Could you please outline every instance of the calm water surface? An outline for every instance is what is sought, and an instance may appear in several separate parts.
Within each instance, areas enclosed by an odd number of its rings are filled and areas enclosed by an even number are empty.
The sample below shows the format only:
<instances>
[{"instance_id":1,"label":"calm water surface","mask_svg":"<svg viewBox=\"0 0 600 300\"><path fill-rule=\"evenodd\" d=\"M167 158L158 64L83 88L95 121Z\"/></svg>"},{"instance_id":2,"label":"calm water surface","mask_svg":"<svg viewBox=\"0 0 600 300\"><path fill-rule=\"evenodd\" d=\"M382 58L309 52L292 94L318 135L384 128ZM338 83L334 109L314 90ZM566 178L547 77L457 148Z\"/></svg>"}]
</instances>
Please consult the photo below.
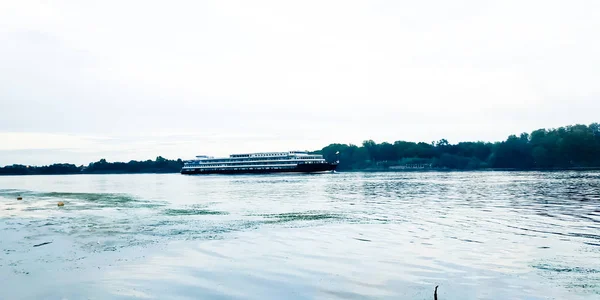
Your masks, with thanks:
<instances>
[{"instance_id":1,"label":"calm water surface","mask_svg":"<svg viewBox=\"0 0 600 300\"><path fill-rule=\"evenodd\" d=\"M0 299L433 299L433 288L439 284L439 299L600 299L600 172L488 172L432 173L346 173L311 175L224 176L140 175L99 175L0 177ZM57 208L57 201L64 201L65 207ZM44 246L32 247L43 242L53 242Z\"/></svg>"}]
</instances>

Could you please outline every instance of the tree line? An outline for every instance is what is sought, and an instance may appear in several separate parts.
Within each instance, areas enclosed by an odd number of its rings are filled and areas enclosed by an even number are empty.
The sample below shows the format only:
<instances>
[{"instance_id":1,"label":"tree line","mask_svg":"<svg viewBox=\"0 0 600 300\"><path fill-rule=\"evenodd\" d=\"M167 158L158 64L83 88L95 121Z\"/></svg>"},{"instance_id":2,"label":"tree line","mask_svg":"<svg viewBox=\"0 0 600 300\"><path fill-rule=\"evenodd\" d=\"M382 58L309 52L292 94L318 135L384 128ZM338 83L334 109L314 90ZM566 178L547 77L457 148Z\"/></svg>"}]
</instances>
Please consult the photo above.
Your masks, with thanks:
<instances>
[{"instance_id":1,"label":"tree line","mask_svg":"<svg viewBox=\"0 0 600 300\"><path fill-rule=\"evenodd\" d=\"M131 173L172 173L179 172L183 165L182 159L170 160L159 156L155 160L137 161L133 160L129 162L108 162L104 159L91 163L87 166L77 166L73 164L62 163L45 166L36 166L14 165L6 166L0 169L0 175L39 175L62 174L108 174Z\"/></svg>"},{"instance_id":2,"label":"tree line","mask_svg":"<svg viewBox=\"0 0 600 300\"><path fill-rule=\"evenodd\" d=\"M331 144L313 153L321 154L330 162L339 161L338 171L374 169L381 170L416 166L437 169L472 170L479 169L515 169L520 170L545 169L600 168L600 124L594 123L589 125L575 125L551 129L538 129L529 134L511 135L504 141L492 143L488 142L460 142L452 145L445 139L430 143L401 141L377 143L371 140L364 141L360 146L349 144ZM184 165L182 159L170 160L159 156L154 160L122 162L107 162L104 158L85 167L72 164L55 164L47 166L35 166L13 165L0 168L0 175L86 174L139 173L178 173Z\"/></svg>"},{"instance_id":3,"label":"tree line","mask_svg":"<svg viewBox=\"0 0 600 300\"><path fill-rule=\"evenodd\" d=\"M403 141L377 143L371 140L364 141L361 146L349 144L331 144L316 152L322 154L329 161L339 161L338 170L350 170L400 168L412 165L424 166L437 169L451 169L468 170L493 168L498 169L516 169L520 170L543 169L600 168L600 126L597 122L589 125L575 125L551 129L538 129L529 134L511 135L504 141L492 143L488 142L460 142L456 144L451 144L445 139L430 143L419 143Z\"/></svg>"}]
</instances>

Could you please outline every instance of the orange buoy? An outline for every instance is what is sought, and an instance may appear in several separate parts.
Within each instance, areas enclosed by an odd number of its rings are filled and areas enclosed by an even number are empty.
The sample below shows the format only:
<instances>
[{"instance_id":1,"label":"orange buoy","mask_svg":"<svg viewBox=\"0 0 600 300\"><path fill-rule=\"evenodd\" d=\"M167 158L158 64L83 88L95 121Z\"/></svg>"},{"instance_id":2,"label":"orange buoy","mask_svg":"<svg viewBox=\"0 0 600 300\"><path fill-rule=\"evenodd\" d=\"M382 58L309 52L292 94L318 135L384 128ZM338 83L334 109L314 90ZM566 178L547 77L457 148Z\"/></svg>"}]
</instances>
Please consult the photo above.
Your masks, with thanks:
<instances>
[{"instance_id":1,"label":"orange buoy","mask_svg":"<svg viewBox=\"0 0 600 300\"><path fill-rule=\"evenodd\" d=\"M60 207L64 206L64 202L60 201L60 203L59 201L57 205Z\"/></svg>"}]
</instances>

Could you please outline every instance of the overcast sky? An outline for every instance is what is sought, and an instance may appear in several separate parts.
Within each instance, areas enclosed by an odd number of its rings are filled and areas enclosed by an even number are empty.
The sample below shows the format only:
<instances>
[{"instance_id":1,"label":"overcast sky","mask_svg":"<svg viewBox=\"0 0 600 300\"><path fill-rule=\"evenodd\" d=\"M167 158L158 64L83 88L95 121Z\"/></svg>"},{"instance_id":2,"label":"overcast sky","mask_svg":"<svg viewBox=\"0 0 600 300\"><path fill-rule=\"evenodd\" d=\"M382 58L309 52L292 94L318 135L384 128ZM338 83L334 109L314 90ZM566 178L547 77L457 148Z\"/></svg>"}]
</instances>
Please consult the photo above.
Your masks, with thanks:
<instances>
[{"instance_id":1,"label":"overcast sky","mask_svg":"<svg viewBox=\"0 0 600 300\"><path fill-rule=\"evenodd\" d=\"M600 120L600 1L445 1L125 1L0 1L0 165L66 162L85 164L105 157L108 161L155 158L158 154L170 158L190 158L197 154L226 155L232 152L318 149L332 142L359 143L368 138L379 142L401 140L429 142L445 138L452 142L471 140L498 141L510 134L577 123L590 123Z\"/></svg>"}]
</instances>

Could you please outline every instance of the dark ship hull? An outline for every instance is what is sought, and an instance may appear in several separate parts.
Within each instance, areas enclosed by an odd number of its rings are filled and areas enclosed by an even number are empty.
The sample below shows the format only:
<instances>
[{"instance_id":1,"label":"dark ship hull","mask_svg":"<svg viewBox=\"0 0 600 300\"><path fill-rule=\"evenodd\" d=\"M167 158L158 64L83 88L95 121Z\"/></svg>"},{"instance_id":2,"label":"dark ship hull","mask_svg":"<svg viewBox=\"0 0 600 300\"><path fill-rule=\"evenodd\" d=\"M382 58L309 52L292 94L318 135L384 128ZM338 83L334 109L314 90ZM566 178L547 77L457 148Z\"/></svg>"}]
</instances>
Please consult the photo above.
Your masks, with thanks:
<instances>
[{"instance_id":1,"label":"dark ship hull","mask_svg":"<svg viewBox=\"0 0 600 300\"><path fill-rule=\"evenodd\" d=\"M187 168L181 170L181 174L191 175L198 174L257 174L280 173L315 173L320 172L335 171L337 164L327 163L314 163L312 164L299 164L293 168L275 167L249 168L227 169L209 169L209 170L198 168Z\"/></svg>"}]
</instances>

